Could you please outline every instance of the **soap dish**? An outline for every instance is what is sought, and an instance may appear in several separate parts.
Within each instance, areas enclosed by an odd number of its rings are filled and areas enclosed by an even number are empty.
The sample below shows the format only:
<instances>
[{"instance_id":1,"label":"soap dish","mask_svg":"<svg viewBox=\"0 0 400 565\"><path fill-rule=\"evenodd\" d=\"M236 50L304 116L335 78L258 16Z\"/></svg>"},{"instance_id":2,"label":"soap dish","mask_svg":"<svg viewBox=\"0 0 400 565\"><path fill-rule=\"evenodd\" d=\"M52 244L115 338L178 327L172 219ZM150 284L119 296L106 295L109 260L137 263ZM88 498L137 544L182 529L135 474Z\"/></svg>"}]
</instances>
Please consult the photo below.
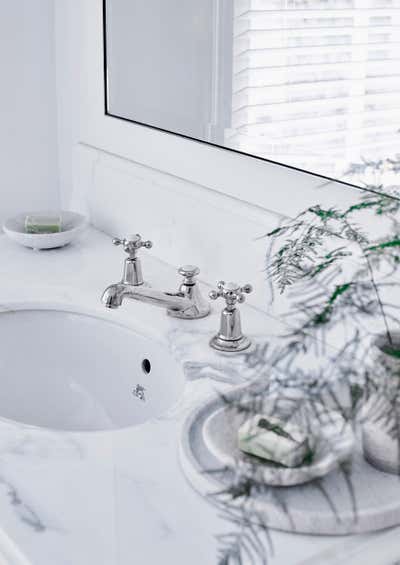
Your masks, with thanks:
<instances>
[{"instance_id":1,"label":"soap dish","mask_svg":"<svg viewBox=\"0 0 400 565\"><path fill-rule=\"evenodd\" d=\"M277 486L290 486L302 484L323 477L351 457L354 444L354 436L350 424L345 421L339 412L328 410L321 405L314 403L312 408L319 413L314 416L318 423L318 433L314 432L312 439L313 448L311 457L300 466L291 468L267 461L240 451L237 444L237 432L247 415L225 406L220 407L210 413L204 424L203 435L205 443L210 451L222 465L233 467L241 464L257 470L256 473L260 480L266 484ZM272 398L265 407L265 414L276 414L276 402ZM291 421L302 426L300 413L296 413Z\"/></svg>"},{"instance_id":2,"label":"soap dish","mask_svg":"<svg viewBox=\"0 0 400 565\"><path fill-rule=\"evenodd\" d=\"M231 403L227 404L225 399L240 399L244 390L240 388L228 393L224 398L213 396L202 406L191 414L184 427L184 435L189 433L190 428L199 424L200 416L202 421L200 434L210 460L215 459L222 468L237 468L248 469L250 473L255 474L260 482L272 486L292 486L307 483L325 476L351 458L354 445L354 436L351 424L345 420L341 414L316 402L312 402L312 418L310 415L308 403L301 403L302 409L298 409L299 399L269 397L264 403L262 413L266 415L277 415L283 420L287 420L310 432L310 442L312 446L312 455L298 467L289 468L245 453L239 450L237 436L239 428L250 415L245 411L237 410Z\"/></svg>"},{"instance_id":3,"label":"soap dish","mask_svg":"<svg viewBox=\"0 0 400 565\"><path fill-rule=\"evenodd\" d=\"M56 215L61 217L61 231L53 233L26 233L25 228L25 221L26 217L31 215L50 216L55 214L51 212L40 212L37 211L21 213L14 217L10 218L4 223L3 228L4 233L11 239L23 246L34 249L51 249L65 246L74 241L84 232L88 225L88 221L86 217L76 212L66 211L57 212Z\"/></svg>"}]
</instances>

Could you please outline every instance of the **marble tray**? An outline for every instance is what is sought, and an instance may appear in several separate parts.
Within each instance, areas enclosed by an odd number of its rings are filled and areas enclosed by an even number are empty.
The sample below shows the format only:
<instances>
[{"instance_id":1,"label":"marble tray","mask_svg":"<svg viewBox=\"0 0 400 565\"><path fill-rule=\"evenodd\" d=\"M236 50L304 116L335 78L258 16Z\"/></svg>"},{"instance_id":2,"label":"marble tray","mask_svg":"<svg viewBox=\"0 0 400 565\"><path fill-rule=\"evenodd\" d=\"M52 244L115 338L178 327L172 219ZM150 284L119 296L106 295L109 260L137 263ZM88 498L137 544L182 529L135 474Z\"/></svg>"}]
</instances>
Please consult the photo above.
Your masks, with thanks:
<instances>
[{"instance_id":1,"label":"marble tray","mask_svg":"<svg viewBox=\"0 0 400 565\"><path fill-rule=\"evenodd\" d=\"M265 523L272 528L292 532L312 534L339 535L375 531L400 524L400 477L378 471L364 460L359 445L354 452L351 468L346 470L341 466L324 477L299 486L274 486L266 487L265 492L252 499L252 504L264 517ZM215 449L211 450L204 434L204 428L210 417L223 407L223 400L215 396L189 415L183 427L180 448L180 459L183 470L189 482L201 494L205 496L221 491L229 484L233 472L226 467L228 461L221 461Z\"/></svg>"}]
</instances>

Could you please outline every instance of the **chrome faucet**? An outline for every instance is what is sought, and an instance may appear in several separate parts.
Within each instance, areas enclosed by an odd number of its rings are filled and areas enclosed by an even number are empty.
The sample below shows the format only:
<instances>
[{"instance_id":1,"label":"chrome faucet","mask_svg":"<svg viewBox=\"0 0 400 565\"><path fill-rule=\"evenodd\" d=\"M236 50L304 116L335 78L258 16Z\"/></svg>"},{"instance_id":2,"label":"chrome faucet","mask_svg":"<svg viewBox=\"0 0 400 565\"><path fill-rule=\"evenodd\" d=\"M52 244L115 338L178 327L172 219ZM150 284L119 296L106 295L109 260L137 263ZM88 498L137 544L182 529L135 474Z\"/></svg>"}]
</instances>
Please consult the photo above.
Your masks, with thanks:
<instances>
[{"instance_id":1,"label":"chrome faucet","mask_svg":"<svg viewBox=\"0 0 400 565\"><path fill-rule=\"evenodd\" d=\"M150 288L142 279L140 260L137 256L137 252L140 247L151 248L152 242L143 242L140 235L135 236L123 240L113 239L114 244L123 245L125 250L129 255L124 264L123 276L121 281L106 288L102 296L102 302L108 308L114 309L120 307L124 299L128 298L165 308L169 316L186 319L197 319L207 316L210 311L209 303L203 299L195 277L200 273L199 269L191 264L182 267L177 271L183 278L177 292L166 292Z\"/></svg>"},{"instance_id":2,"label":"chrome faucet","mask_svg":"<svg viewBox=\"0 0 400 565\"><path fill-rule=\"evenodd\" d=\"M124 239L114 238L112 241L114 245L118 246L122 245L124 250L128 255L124 262L124 268L121 282L134 285L134 286L149 285L143 281L142 271L140 258L137 255L138 250L143 247L150 250L154 244L150 241L143 241L139 233L134 235L131 235Z\"/></svg>"},{"instance_id":3,"label":"chrome faucet","mask_svg":"<svg viewBox=\"0 0 400 565\"><path fill-rule=\"evenodd\" d=\"M251 293L253 289L250 283L242 286L232 282L219 281L217 284L217 290L210 291L209 296L212 300L216 300L221 297L226 301L225 307L221 313L219 332L210 340L210 346L215 349L226 352L238 352L247 349L251 344L250 339L242 334L240 312L236 305L245 301L245 294Z\"/></svg>"}]
</instances>

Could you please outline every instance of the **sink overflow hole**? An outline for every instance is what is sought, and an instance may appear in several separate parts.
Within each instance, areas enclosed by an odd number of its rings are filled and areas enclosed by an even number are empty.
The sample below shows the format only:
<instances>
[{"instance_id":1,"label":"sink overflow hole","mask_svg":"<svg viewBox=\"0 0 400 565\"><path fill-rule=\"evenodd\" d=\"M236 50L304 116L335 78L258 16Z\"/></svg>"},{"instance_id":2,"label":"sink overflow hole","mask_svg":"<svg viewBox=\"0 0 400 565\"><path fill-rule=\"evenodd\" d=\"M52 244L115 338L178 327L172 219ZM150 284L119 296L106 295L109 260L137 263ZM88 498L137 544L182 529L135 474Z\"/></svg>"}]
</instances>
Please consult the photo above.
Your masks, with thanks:
<instances>
[{"instance_id":1,"label":"sink overflow hole","mask_svg":"<svg viewBox=\"0 0 400 565\"><path fill-rule=\"evenodd\" d=\"M144 359L142 362L142 369L145 374L149 374L151 371L151 364L149 360L148 359Z\"/></svg>"}]
</instances>

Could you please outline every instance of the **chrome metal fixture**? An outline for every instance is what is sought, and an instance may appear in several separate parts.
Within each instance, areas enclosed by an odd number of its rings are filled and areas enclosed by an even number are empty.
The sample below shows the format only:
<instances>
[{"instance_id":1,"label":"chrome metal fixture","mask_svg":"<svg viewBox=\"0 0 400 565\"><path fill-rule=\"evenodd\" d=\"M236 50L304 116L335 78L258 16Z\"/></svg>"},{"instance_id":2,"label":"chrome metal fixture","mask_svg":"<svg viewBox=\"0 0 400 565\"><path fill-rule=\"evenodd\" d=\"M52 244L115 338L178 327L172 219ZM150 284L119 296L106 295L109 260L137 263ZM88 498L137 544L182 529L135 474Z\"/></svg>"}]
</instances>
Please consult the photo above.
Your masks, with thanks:
<instances>
[{"instance_id":1,"label":"chrome metal fixture","mask_svg":"<svg viewBox=\"0 0 400 565\"><path fill-rule=\"evenodd\" d=\"M137 384L132 391L132 394L140 400L142 401L146 401L146 395L145 397L146 388L139 384Z\"/></svg>"},{"instance_id":2,"label":"chrome metal fixture","mask_svg":"<svg viewBox=\"0 0 400 565\"><path fill-rule=\"evenodd\" d=\"M245 301L245 294L251 293L253 289L250 284L241 286L233 282L218 281L217 286L217 290L210 291L209 296L213 301L221 297L226 300L226 305L221 314L220 327L219 332L210 340L210 346L220 351L229 352L238 352L247 349L251 344L250 339L242 334L241 321L240 312L236 305Z\"/></svg>"},{"instance_id":3,"label":"chrome metal fixture","mask_svg":"<svg viewBox=\"0 0 400 565\"><path fill-rule=\"evenodd\" d=\"M114 238L112 243L117 246L122 245L124 250L128 255L124 262L124 267L122 279L121 283L130 284L134 286L149 285L143 279L140 259L137 255L139 249L143 247L147 249L152 248L153 244L151 241L143 241L140 234L134 234L136 235L131 235L124 239Z\"/></svg>"},{"instance_id":4,"label":"chrome metal fixture","mask_svg":"<svg viewBox=\"0 0 400 565\"><path fill-rule=\"evenodd\" d=\"M102 302L108 308L114 309L120 307L124 299L128 298L160 307L166 308L168 315L179 318L188 319L197 319L207 316L210 311L210 305L201 295L196 278L200 271L197 267L190 265L183 266L177 271L183 278L177 292L166 292L150 288L143 282L139 260L136 255L137 250L141 247L151 248L151 242L143 242L138 234L130 239L112 241L117 245L124 245L125 251L129 253L129 257L125 260L123 276L121 282L113 284L106 288L102 296Z\"/></svg>"},{"instance_id":5,"label":"chrome metal fixture","mask_svg":"<svg viewBox=\"0 0 400 565\"><path fill-rule=\"evenodd\" d=\"M178 274L182 276L183 278L178 290L178 295L186 297L193 304L196 315L194 316L192 310L177 310L169 309L167 314L173 317L185 319L200 318L207 316L210 312L210 303L204 299L200 291L200 289L195 278L200 274L200 269L193 265L184 265L178 269Z\"/></svg>"}]
</instances>

